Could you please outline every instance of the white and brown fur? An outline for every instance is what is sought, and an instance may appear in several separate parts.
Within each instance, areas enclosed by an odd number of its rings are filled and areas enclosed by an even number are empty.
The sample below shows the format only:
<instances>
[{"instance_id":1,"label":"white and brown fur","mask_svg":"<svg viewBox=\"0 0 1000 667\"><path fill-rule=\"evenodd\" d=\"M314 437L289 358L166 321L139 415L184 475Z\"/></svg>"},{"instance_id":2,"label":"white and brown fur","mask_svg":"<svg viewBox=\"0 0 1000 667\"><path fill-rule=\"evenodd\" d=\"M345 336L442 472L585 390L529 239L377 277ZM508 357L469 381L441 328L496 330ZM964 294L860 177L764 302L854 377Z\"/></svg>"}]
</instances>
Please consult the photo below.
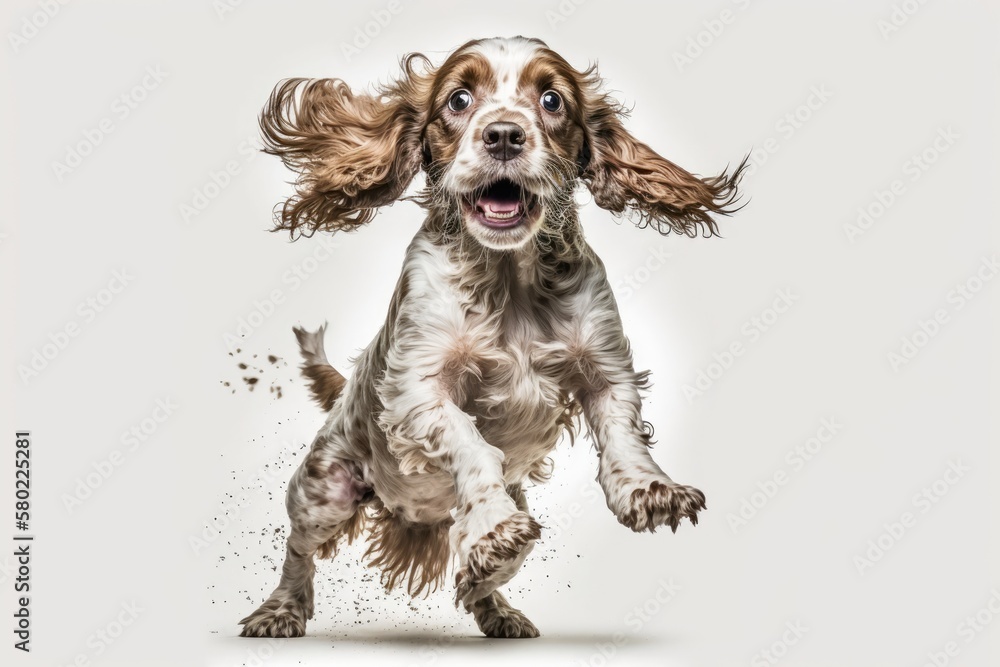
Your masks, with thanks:
<instances>
[{"instance_id":1,"label":"white and brown fur","mask_svg":"<svg viewBox=\"0 0 1000 667\"><path fill-rule=\"evenodd\" d=\"M406 57L400 78L372 94L354 93L341 81L293 79L278 85L260 118L267 149L299 173L295 194L279 209L276 226L298 235L354 229L372 220L378 208L401 198L417 171L425 170L427 183L418 200L427 211L426 220L409 247L384 326L359 358L349 380L328 364L322 334L296 330L313 392L329 416L289 484L286 506L292 523L280 583L260 608L241 621L244 636L301 637L313 610L314 557L332 557L339 541L368 532L370 563L382 568L385 586L404 584L412 595L439 586L457 556L456 598L490 637L535 637L538 629L498 591L513 577L543 530L529 512L522 485L550 476L549 454L582 412L598 452L598 479L613 515L634 532L676 527L684 517L694 523L706 500L700 490L674 482L650 456L650 426L642 419L640 391L646 387L647 373L636 369L602 262L583 239L573 194L583 182L598 205L615 213L635 213L640 225L689 235L717 233L712 215L730 213L743 164L730 174L700 179L665 159L625 131L621 106L603 92L594 67L580 72L536 39L514 38L469 41L435 69L419 54ZM468 197L501 177L517 183L524 192L524 219L514 230L497 231L471 218ZM484 149L483 127L495 121L516 122L524 131L522 151L512 159L493 159ZM457 112L448 105L452 94L468 90L473 104ZM540 95L555 90L563 104L554 112L540 106Z\"/></svg>"}]
</instances>

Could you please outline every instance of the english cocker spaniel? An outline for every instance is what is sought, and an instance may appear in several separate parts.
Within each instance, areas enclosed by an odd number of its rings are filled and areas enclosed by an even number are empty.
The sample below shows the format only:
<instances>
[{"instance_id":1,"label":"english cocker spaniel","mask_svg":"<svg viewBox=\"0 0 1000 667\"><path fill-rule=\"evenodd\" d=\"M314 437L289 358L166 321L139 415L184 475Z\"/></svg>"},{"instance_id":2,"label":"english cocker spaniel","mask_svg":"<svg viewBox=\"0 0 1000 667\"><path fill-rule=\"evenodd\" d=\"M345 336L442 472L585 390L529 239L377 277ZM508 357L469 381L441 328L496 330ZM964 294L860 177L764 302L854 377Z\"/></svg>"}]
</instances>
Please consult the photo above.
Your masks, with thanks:
<instances>
[{"instance_id":1,"label":"english cocker spaniel","mask_svg":"<svg viewBox=\"0 0 1000 667\"><path fill-rule=\"evenodd\" d=\"M278 84L259 118L266 149L298 174L294 194L276 212L276 227L297 236L357 229L374 218L379 208L400 199L418 172L425 171L426 187L415 198L428 215L408 249L384 325L359 358L349 380L327 362L322 334L295 329L305 361L303 371L328 417L289 484L286 503L291 525L279 586L257 610L241 621L244 636L301 637L313 612L314 557L331 557L340 541L368 531L370 565L381 567L386 588L402 583L412 595L439 586L456 555L456 599L489 637L536 637L539 631L498 589L511 580L543 531L528 509L522 484L550 477L549 455L564 432L572 436L581 411L598 453L597 479L617 520L637 532L677 526L684 517L695 523L706 502L701 490L674 482L650 456L650 428L641 415L641 396L649 373L636 370L604 266L582 234L573 191L582 182L598 206L659 231L710 236L718 231L712 215L732 213L744 162L732 172L701 179L660 156L625 130L621 105L605 93L594 66L580 72L536 38L479 39L465 44L435 68L419 53L404 57L400 78L370 94L354 92L339 79L291 79Z\"/></svg>"}]
</instances>

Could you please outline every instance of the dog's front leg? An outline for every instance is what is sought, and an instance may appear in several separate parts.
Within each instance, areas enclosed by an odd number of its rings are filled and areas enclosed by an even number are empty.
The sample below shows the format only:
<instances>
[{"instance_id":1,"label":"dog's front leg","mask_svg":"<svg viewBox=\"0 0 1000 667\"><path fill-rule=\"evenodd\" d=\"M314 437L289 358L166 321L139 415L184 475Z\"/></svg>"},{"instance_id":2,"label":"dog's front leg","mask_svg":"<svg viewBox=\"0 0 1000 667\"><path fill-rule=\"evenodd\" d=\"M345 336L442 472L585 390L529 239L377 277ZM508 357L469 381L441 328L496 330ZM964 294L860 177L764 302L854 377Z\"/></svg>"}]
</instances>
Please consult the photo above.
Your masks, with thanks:
<instances>
[{"instance_id":1,"label":"dog's front leg","mask_svg":"<svg viewBox=\"0 0 1000 667\"><path fill-rule=\"evenodd\" d=\"M602 278L589 292L584 292L576 309L585 315L579 319L573 334L578 349L584 352L576 358L585 370L586 381L577 393L595 442L599 457L598 480L605 494L608 506L622 524L637 532L654 530L659 526L668 524L675 532L681 519L686 517L695 525L698 511L705 508L705 497L701 490L674 482L654 461L649 450L650 436L641 414L640 388L645 386L648 373L635 372L630 348L607 280Z\"/></svg>"},{"instance_id":2,"label":"dog's front leg","mask_svg":"<svg viewBox=\"0 0 1000 667\"><path fill-rule=\"evenodd\" d=\"M417 380L411 378L395 385L403 391L389 398L381 420L387 433L389 449L398 457L403 474L441 468L450 473L454 484L455 504L455 522L451 529L452 548L459 558L459 569L456 575L456 604L463 603L468 611L474 602L487 596L511 579L540 535L540 526L527 512L519 510L505 488L502 452L484 440L471 417L443 394L441 385L433 378Z\"/></svg>"},{"instance_id":3,"label":"dog's front leg","mask_svg":"<svg viewBox=\"0 0 1000 667\"><path fill-rule=\"evenodd\" d=\"M599 391L585 394L582 401L585 415L595 439L599 456L598 480L605 493L608 506L622 524L637 532L654 530L661 525L667 525L675 532L681 519L687 517L693 524L697 524L697 512L705 507L705 496L699 489L674 482L651 457L649 449L649 437L640 414L641 400L636 382L611 383Z\"/></svg>"}]
</instances>

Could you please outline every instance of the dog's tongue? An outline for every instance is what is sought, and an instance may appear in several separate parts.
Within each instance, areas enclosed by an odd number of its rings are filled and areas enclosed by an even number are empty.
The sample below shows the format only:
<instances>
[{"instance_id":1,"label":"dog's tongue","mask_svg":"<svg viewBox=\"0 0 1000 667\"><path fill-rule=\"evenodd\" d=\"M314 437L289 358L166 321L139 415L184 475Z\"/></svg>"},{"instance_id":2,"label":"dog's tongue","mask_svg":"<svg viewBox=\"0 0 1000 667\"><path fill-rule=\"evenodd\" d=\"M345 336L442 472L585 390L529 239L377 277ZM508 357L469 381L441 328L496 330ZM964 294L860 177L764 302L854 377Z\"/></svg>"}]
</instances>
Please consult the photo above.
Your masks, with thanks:
<instances>
[{"instance_id":1,"label":"dog's tongue","mask_svg":"<svg viewBox=\"0 0 1000 667\"><path fill-rule=\"evenodd\" d=\"M477 204L484 212L499 214L507 214L517 212L520 207L520 199L503 196L498 196L491 194L484 194L478 199Z\"/></svg>"}]
</instances>

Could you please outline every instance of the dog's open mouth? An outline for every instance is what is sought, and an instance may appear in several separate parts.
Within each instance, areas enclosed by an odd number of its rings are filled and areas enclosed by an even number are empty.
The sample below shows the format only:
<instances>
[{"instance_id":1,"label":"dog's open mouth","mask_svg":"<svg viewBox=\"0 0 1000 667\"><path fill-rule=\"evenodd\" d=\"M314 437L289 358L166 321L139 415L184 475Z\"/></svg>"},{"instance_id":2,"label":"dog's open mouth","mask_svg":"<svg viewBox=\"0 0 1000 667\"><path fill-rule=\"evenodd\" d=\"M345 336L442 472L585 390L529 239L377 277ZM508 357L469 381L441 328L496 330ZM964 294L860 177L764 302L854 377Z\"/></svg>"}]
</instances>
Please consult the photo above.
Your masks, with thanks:
<instances>
[{"instance_id":1,"label":"dog's open mouth","mask_svg":"<svg viewBox=\"0 0 1000 667\"><path fill-rule=\"evenodd\" d=\"M493 230L506 230L516 227L533 216L538 206L538 200L536 196L526 191L519 185L508 179L500 179L466 197L464 201L468 214L479 223Z\"/></svg>"}]
</instances>

